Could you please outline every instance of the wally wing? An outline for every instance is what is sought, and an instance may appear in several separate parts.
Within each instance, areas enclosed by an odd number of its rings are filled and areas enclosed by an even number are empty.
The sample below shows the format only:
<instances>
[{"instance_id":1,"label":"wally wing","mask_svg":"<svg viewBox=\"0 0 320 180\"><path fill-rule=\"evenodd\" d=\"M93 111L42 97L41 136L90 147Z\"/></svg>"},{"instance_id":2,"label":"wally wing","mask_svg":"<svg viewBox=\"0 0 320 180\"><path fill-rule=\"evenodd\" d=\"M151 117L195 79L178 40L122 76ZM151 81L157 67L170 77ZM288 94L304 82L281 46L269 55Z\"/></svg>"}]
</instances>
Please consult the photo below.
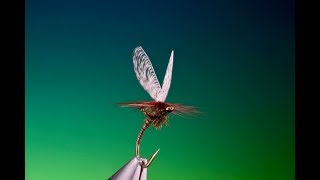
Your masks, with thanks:
<instances>
[{"instance_id":1,"label":"wally wing","mask_svg":"<svg viewBox=\"0 0 320 180\"><path fill-rule=\"evenodd\" d=\"M141 46L135 48L133 54L133 58L134 70L138 80L142 86L156 102L158 100L162 90L160 84L156 75L153 67L149 58Z\"/></svg>"},{"instance_id":2,"label":"wally wing","mask_svg":"<svg viewBox=\"0 0 320 180\"><path fill-rule=\"evenodd\" d=\"M172 51L171 54L167 68L163 83L161 90L162 88L162 90L159 97L158 97L157 101L165 102L163 101L165 101L169 91L171 83L172 75L173 63L174 55L174 51Z\"/></svg>"}]
</instances>

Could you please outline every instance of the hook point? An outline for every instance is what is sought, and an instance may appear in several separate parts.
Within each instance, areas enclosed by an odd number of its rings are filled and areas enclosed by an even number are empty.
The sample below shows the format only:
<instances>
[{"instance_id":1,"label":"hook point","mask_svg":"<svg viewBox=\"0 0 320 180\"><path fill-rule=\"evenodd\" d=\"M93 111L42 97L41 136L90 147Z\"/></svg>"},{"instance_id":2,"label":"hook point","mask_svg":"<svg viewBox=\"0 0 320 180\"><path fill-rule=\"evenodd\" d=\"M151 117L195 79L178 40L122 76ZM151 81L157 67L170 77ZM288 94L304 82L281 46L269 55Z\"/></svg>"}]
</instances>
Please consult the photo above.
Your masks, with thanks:
<instances>
[{"instance_id":1,"label":"hook point","mask_svg":"<svg viewBox=\"0 0 320 180\"><path fill-rule=\"evenodd\" d=\"M146 168L150 166L150 165L153 161L160 150L160 147L151 157L150 159L144 167Z\"/></svg>"}]
</instances>

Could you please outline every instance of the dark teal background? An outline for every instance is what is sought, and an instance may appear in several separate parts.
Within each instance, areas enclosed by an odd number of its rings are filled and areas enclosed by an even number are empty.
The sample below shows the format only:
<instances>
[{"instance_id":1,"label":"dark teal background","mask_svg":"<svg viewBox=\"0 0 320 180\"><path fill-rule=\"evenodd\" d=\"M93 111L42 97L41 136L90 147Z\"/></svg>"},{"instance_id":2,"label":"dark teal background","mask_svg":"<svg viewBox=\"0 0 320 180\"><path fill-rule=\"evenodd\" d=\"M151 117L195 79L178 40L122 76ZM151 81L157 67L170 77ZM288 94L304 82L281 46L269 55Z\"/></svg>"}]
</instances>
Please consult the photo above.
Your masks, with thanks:
<instances>
[{"instance_id":1,"label":"dark teal background","mask_svg":"<svg viewBox=\"0 0 320 180\"><path fill-rule=\"evenodd\" d=\"M161 180L165 179L180 180L198 179L227 180L294 180L294 147L295 143L294 106L294 1L255 1L251 0L203 1L154 1L117 1L95 0L86 1L64 0L27 0L26 5L26 159L26 180L91 180L106 179L134 156L135 140L143 121L142 113L130 109L117 107L116 103L138 100L152 100L139 84L133 71L132 52L136 46L142 46L149 55L161 84L163 79L171 50L175 51L172 82L167 101L200 107L204 114L194 119L186 119L176 116L170 116L170 125L158 131L152 128L147 130L142 142L141 155L147 158L157 149L161 149L158 156L148 171L148 180Z\"/></svg>"}]
</instances>

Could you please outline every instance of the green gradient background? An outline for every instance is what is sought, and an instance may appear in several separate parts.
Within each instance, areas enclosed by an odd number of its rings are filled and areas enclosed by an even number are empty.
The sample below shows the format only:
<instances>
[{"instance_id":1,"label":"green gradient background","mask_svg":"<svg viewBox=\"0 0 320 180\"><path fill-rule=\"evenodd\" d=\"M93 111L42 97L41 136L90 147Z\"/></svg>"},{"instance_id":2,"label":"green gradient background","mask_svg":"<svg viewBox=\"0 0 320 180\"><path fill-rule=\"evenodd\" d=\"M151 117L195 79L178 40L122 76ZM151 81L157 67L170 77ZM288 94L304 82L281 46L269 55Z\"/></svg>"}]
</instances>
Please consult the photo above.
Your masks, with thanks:
<instances>
[{"instance_id":1,"label":"green gradient background","mask_svg":"<svg viewBox=\"0 0 320 180\"><path fill-rule=\"evenodd\" d=\"M106 179L133 157L136 137L143 121L143 114L130 109L117 107L116 103L138 100L152 100L138 82L133 71L132 52L135 47L141 45L149 55L161 83L165 72L171 50L175 50L175 58L171 88L167 100L169 102L182 103L200 108L205 114L195 119L185 119L175 116L170 116L170 125L160 130L148 129L142 142L141 153L148 158L157 148L161 148L158 156L148 171L148 179L153 180L171 179L178 180L200 179L239 180L294 180L294 6L294 2L268 1L230 1L217 2L193 1L169 2L115 1L27 0L26 8L26 180L83 180Z\"/></svg>"}]
</instances>

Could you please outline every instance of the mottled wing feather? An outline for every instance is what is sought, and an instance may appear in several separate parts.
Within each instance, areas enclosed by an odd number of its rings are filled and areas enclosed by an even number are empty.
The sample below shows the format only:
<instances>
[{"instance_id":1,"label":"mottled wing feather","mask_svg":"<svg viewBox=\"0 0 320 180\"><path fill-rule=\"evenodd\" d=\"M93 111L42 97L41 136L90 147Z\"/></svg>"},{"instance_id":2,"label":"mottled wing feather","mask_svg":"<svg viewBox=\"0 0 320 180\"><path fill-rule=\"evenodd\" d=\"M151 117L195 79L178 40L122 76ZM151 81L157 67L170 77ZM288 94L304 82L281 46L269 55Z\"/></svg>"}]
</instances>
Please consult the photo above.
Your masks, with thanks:
<instances>
[{"instance_id":1,"label":"mottled wing feather","mask_svg":"<svg viewBox=\"0 0 320 180\"><path fill-rule=\"evenodd\" d=\"M174 51L172 51L171 54L167 68L163 83L161 90L162 88L162 90L158 99L158 101L164 102L165 101L169 91L171 83L172 75L173 63L174 55Z\"/></svg>"},{"instance_id":2,"label":"mottled wing feather","mask_svg":"<svg viewBox=\"0 0 320 180\"><path fill-rule=\"evenodd\" d=\"M153 67L149 58L140 45L139 47L135 48L133 54L133 58L134 70L138 80L142 86L149 94L155 101L158 101L158 98L161 93L162 90L159 82L156 75Z\"/></svg>"}]
</instances>

